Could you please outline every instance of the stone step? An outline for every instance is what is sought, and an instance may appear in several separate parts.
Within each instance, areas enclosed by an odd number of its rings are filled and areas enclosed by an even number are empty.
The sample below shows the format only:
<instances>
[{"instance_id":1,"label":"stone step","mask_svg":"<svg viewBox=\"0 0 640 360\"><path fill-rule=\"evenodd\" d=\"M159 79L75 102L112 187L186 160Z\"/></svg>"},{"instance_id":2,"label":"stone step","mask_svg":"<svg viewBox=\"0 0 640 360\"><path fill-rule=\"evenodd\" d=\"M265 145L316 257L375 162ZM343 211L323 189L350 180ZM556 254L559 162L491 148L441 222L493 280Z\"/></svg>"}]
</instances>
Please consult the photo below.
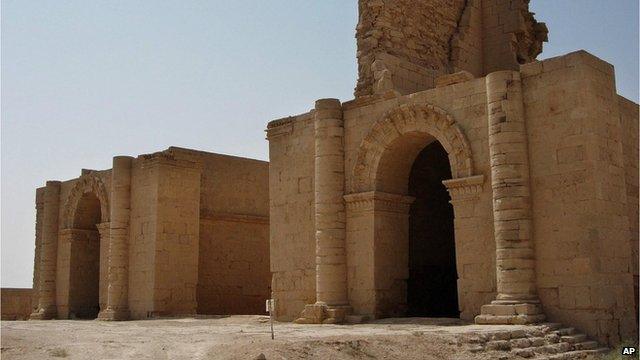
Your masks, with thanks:
<instances>
[{"instance_id":1,"label":"stone step","mask_svg":"<svg viewBox=\"0 0 640 360\"><path fill-rule=\"evenodd\" d=\"M532 347L532 343L530 339L526 338L516 338L510 340L511 347L512 349L519 348L525 348Z\"/></svg>"},{"instance_id":2,"label":"stone step","mask_svg":"<svg viewBox=\"0 0 640 360\"><path fill-rule=\"evenodd\" d=\"M586 356L591 355L602 354L606 354L611 350L607 348L599 348L592 350L578 350L570 351L563 353L557 354L542 358L540 359L549 360L563 360L584 359Z\"/></svg>"},{"instance_id":3,"label":"stone step","mask_svg":"<svg viewBox=\"0 0 640 360\"><path fill-rule=\"evenodd\" d=\"M349 324L361 324L366 322L370 320L372 316L368 315L346 315L345 318L345 322Z\"/></svg>"},{"instance_id":4,"label":"stone step","mask_svg":"<svg viewBox=\"0 0 640 360\"><path fill-rule=\"evenodd\" d=\"M599 344L595 341L586 341L582 342L573 344L575 350L593 350L598 348Z\"/></svg>"},{"instance_id":5,"label":"stone step","mask_svg":"<svg viewBox=\"0 0 640 360\"><path fill-rule=\"evenodd\" d=\"M611 349L606 347L600 347L595 349L589 350L580 350L588 354L609 354L611 351Z\"/></svg>"},{"instance_id":6,"label":"stone step","mask_svg":"<svg viewBox=\"0 0 640 360\"><path fill-rule=\"evenodd\" d=\"M588 340L586 335L584 334L573 334L575 335L571 335L561 336L561 341L571 343L571 344L580 343Z\"/></svg>"},{"instance_id":7,"label":"stone step","mask_svg":"<svg viewBox=\"0 0 640 360\"><path fill-rule=\"evenodd\" d=\"M572 350L572 348L571 344L565 343L559 343L555 344L547 345L536 347L527 348L530 349L535 353L538 354L554 354L566 352Z\"/></svg>"},{"instance_id":8,"label":"stone step","mask_svg":"<svg viewBox=\"0 0 640 360\"><path fill-rule=\"evenodd\" d=\"M509 341L507 340L496 340L494 341L490 341L486 343L486 349L491 350L503 351L507 351L511 350L511 345Z\"/></svg>"},{"instance_id":9,"label":"stone step","mask_svg":"<svg viewBox=\"0 0 640 360\"><path fill-rule=\"evenodd\" d=\"M543 337L530 337L529 340L531 342L531 346L534 347L542 346L553 343L554 342L549 342Z\"/></svg>"},{"instance_id":10,"label":"stone step","mask_svg":"<svg viewBox=\"0 0 640 360\"><path fill-rule=\"evenodd\" d=\"M538 324L542 327L544 327L548 329L548 331L558 330L558 329L562 328L562 324L560 323L554 323L548 322L550 323L544 323Z\"/></svg>"},{"instance_id":11,"label":"stone step","mask_svg":"<svg viewBox=\"0 0 640 360\"><path fill-rule=\"evenodd\" d=\"M523 358L533 358L535 355L535 353L533 349L535 349L535 347L532 347L528 348L516 349L512 351L514 354Z\"/></svg>"},{"instance_id":12,"label":"stone step","mask_svg":"<svg viewBox=\"0 0 640 360\"><path fill-rule=\"evenodd\" d=\"M556 343L560 342L560 335L554 332L552 333L546 334L545 337L546 342L551 343Z\"/></svg>"},{"instance_id":13,"label":"stone step","mask_svg":"<svg viewBox=\"0 0 640 360\"><path fill-rule=\"evenodd\" d=\"M562 336L571 335L575 333L575 329L571 327L567 328L563 328L556 330L557 333Z\"/></svg>"}]
</instances>

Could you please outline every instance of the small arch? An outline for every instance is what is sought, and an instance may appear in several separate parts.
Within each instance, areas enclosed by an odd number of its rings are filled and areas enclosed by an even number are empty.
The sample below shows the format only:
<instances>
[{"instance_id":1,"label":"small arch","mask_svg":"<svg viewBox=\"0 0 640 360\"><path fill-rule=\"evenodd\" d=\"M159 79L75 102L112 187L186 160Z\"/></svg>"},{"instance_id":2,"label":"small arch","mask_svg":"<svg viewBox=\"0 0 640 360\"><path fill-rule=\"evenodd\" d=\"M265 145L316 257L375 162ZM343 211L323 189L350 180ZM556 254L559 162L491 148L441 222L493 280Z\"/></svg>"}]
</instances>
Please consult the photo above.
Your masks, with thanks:
<instances>
[{"instance_id":1,"label":"small arch","mask_svg":"<svg viewBox=\"0 0 640 360\"><path fill-rule=\"evenodd\" d=\"M79 208L88 201L99 201L100 210L98 215L100 224L109 222L109 212L108 193L102 180L94 176L81 176L71 190L65 202L63 218L64 222L64 228L68 229L73 228L76 222L82 222L82 219L76 219ZM93 220L99 220L97 219L90 219Z\"/></svg>"},{"instance_id":2,"label":"small arch","mask_svg":"<svg viewBox=\"0 0 640 360\"><path fill-rule=\"evenodd\" d=\"M428 104L403 104L387 113L385 117L375 123L360 145L353 173L351 192L357 193L374 190L397 193L406 193L399 188L406 185L394 184L392 179L384 178L385 174L391 174L401 179L406 179L416 156L428 144L437 140L447 152L452 172L452 178L460 178L472 176L473 172L473 164L471 147L461 128L450 115L438 107ZM389 171L379 172L380 166L389 167Z\"/></svg>"}]
</instances>

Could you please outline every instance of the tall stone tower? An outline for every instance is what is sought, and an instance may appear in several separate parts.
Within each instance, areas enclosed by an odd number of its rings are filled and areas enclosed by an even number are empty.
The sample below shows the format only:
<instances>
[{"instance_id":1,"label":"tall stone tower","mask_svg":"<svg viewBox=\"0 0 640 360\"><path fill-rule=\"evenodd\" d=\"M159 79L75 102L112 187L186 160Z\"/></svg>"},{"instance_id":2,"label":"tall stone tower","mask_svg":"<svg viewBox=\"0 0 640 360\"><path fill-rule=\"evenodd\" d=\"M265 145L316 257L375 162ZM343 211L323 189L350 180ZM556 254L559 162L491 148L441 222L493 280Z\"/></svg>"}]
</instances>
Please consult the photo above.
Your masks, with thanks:
<instances>
[{"instance_id":1,"label":"tall stone tower","mask_svg":"<svg viewBox=\"0 0 640 360\"><path fill-rule=\"evenodd\" d=\"M436 77L464 70L477 78L499 70L517 70L519 65L532 61L542 50L542 43L547 40L547 29L544 23L538 23L529 9L529 0L359 0L359 20L357 35L359 79L355 91L356 97L385 93L392 90L404 95L434 87Z\"/></svg>"}]
</instances>

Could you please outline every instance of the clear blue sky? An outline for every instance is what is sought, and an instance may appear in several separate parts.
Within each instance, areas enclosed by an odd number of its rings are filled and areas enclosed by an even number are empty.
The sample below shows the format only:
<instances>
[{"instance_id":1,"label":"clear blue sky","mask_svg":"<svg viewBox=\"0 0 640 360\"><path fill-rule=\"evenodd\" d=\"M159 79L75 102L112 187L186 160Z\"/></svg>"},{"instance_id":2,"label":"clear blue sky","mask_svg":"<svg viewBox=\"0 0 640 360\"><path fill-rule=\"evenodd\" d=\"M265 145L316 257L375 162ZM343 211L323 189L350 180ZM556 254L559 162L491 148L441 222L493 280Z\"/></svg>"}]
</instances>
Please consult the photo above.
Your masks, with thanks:
<instances>
[{"instance_id":1,"label":"clear blue sky","mask_svg":"<svg viewBox=\"0 0 640 360\"><path fill-rule=\"evenodd\" d=\"M333 0L250 0L166 1L2 0L1 219L1 286L30 287L32 279L35 216L34 191L48 179L64 180L79 176L81 168L109 169L113 155L136 155L161 150L173 145L267 160L268 150L263 131L269 120L309 110L316 99L326 97L351 98L356 76L354 29L357 21L357 0ZM547 58L580 49L584 49L614 64L616 68L619 93L638 102L638 0L532 0L531 9L550 27L550 40L540 58Z\"/></svg>"}]
</instances>

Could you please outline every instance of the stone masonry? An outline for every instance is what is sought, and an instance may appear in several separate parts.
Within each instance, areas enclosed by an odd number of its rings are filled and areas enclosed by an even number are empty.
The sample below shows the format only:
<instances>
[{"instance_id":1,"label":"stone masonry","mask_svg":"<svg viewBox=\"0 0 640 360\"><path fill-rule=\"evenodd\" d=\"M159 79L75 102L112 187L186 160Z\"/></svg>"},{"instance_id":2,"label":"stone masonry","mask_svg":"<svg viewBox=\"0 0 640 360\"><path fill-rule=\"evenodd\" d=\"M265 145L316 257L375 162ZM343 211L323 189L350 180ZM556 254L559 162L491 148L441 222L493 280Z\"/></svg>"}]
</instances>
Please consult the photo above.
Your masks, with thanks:
<instances>
[{"instance_id":1,"label":"stone masonry","mask_svg":"<svg viewBox=\"0 0 640 360\"><path fill-rule=\"evenodd\" d=\"M267 162L178 148L170 148L165 151L137 157L115 156L112 169L102 171L84 170L79 178L62 182L48 181L47 186L36 191L36 246L32 319L67 318L97 318L101 320L121 320L197 314L252 314L264 312L264 299L269 298L268 167Z\"/></svg>"},{"instance_id":2,"label":"stone masonry","mask_svg":"<svg viewBox=\"0 0 640 360\"><path fill-rule=\"evenodd\" d=\"M546 26L536 21L525 0L410 1L398 0L360 0L357 34L359 76L353 100L320 99L310 112L272 121L266 129L270 147L270 219L272 294L276 301L276 316L279 320L306 323L349 321L398 316L430 316L443 308L454 308L446 315L485 324L530 324L545 321L562 322L585 333L569 340L575 342L588 337L612 345L637 336L638 230L638 105L616 94L613 67L583 50L543 61L535 60L548 36ZM423 193L447 191L449 203L425 203L416 199ZM439 156L442 148L446 172L425 160ZM420 227L426 213L439 219L430 228ZM432 254L439 254L438 263L427 263ZM430 183L414 181L419 174ZM450 172L450 178L432 178ZM430 238L433 244L418 241Z\"/></svg>"},{"instance_id":3,"label":"stone masonry","mask_svg":"<svg viewBox=\"0 0 640 360\"><path fill-rule=\"evenodd\" d=\"M266 126L270 163L174 147L154 154L114 157L111 170L83 170L80 177L66 181L50 181L36 191L36 229L33 292L11 293L14 317L25 304L32 304L31 319L80 318L118 320L201 314L263 314L265 298L275 298L275 318L304 324L358 322L368 319L403 316L452 317L481 324L536 325L489 336L475 342L478 348L507 350L525 358L546 354L558 359L598 352L598 342L613 345L638 336L638 105L616 94L614 67L583 50L537 62L549 30L529 10L529 0L360 0L357 38L358 79L353 100L319 99L309 112L272 121Z\"/></svg>"}]
</instances>

